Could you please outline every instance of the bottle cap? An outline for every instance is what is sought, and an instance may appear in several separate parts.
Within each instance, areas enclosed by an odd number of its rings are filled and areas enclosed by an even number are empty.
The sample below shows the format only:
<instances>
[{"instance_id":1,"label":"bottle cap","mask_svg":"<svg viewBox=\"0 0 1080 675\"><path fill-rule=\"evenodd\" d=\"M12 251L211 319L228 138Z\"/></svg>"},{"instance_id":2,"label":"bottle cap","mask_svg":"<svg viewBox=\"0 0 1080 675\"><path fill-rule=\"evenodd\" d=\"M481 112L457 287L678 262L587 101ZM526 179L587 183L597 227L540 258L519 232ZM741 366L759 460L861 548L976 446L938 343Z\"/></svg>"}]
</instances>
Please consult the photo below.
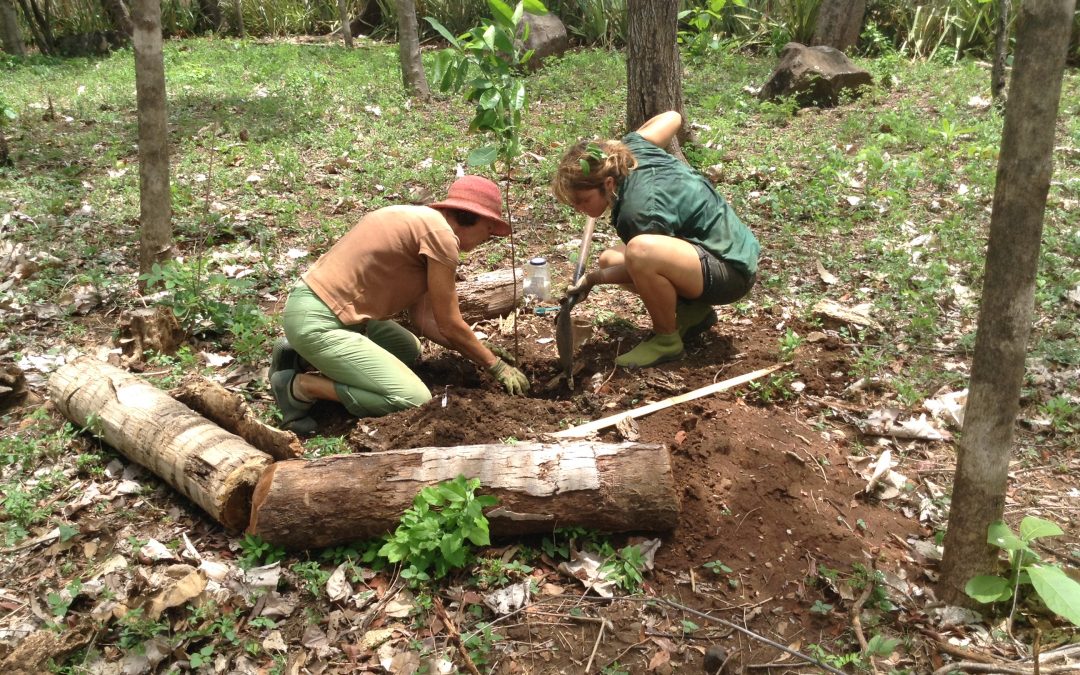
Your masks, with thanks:
<instances>
[{"instance_id":1,"label":"bottle cap","mask_svg":"<svg viewBox=\"0 0 1080 675\"><path fill-rule=\"evenodd\" d=\"M528 261L530 265L534 265L539 266L546 264L546 259L543 257L534 257Z\"/></svg>"}]
</instances>

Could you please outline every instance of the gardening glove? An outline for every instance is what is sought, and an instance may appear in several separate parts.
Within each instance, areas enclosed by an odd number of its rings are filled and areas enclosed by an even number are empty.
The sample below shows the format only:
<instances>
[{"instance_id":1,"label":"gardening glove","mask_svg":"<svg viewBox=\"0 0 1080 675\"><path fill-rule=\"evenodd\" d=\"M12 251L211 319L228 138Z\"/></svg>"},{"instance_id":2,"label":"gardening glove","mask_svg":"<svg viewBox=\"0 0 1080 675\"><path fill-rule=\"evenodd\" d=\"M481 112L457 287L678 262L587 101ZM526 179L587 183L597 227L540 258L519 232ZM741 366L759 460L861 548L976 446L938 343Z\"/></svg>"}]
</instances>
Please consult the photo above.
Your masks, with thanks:
<instances>
[{"instance_id":1,"label":"gardening glove","mask_svg":"<svg viewBox=\"0 0 1080 675\"><path fill-rule=\"evenodd\" d=\"M481 344L494 354L497 358L501 359L511 365L516 365L516 360L511 353L504 348L487 340L481 340Z\"/></svg>"},{"instance_id":2,"label":"gardening glove","mask_svg":"<svg viewBox=\"0 0 1080 675\"><path fill-rule=\"evenodd\" d=\"M487 368L487 372L495 379L504 386L507 392L512 395L524 395L529 389L529 382L526 376L521 371L514 367L509 365L501 358Z\"/></svg>"},{"instance_id":3,"label":"gardening glove","mask_svg":"<svg viewBox=\"0 0 1080 675\"><path fill-rule=\"evenodd\" d=\"M572 296L576 296L576 302L579 303L584 301L591 291L593 287L597 282L593 278L593 273L589 273L582 276L576 284L572 284L567 286L565 294L567 297Z\"/></svg>"}]
</instances>

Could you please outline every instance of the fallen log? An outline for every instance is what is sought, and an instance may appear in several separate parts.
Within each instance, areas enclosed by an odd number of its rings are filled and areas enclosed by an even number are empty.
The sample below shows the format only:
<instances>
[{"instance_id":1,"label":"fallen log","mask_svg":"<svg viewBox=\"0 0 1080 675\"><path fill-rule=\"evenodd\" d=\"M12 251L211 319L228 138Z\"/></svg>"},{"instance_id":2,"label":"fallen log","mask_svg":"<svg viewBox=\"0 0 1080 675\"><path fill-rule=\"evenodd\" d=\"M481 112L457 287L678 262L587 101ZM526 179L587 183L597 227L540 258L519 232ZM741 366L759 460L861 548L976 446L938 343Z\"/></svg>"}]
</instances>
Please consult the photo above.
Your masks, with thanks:
<instances>
[{"instance_id":1,"label":"fallen log","mask_svg":"<svg viewBox=\"0 0 1080 675\"><path fill-rule=\"evenodd\" d=\"M355 455L340 455L314 460L292 460L274 463L264 473L255 490L248 532L288 549L318 548L366 539L392 531L421 488L463 475L480 479L482 493L496 496L500 502L486 513L493 537L548 532L557 527L580 526L607 532L669 530L675 527L680 507L667 448L656 444L575 442L563 444L520 443L515 445L478 445L443 448L424 448Z\"/></svg>"},{"instance_id":2,"label":"fallen log","mask_svg":"<svg viewBox=\"0 0 1080 675\"><path fill-rule=\"evenodd\" d=\"M256 448L268 454L276 460L292 459L302 456L304 447L294 433L270 427L257 418L243 398L215 382L195 375L170 392L172 397L226 430L239 436Z\"/></svg>"},{"instance_id":3,"label":"fallen log","mask_svg":"<svg viewBox=\"0 0 1080 675\"><path fill-rule=\"evenodd\" d=\"M589 436L602 429L614 425L623 420L641 417L678 404L730 389L734 387L754 380L769 374L781 368L784 364L779 364L755 371L656 402L652 403L577 426L546 435L553 438L581 438Z\"/></svg>"},{"instance_id":4,"label":"fallen log","mask_svg":"<svg viewBox=\"0 0 1080 675\"><path fill-rule=\"evenodd\" d=\"M229 529L241 530L249 520L252 491L264 468L274 462L271 457L204 418L147 382L125 371L88 357L81 357L55 371L48 381L49 396L62 414L80 426L85 427L131 460L149 469Z\"/></svg>"},{"instance_id":5,"label":"fallen log","mask_svg":"<svg viewBox=\"0 0 1080 675\"><path fill-rule=\"evenodd\" d=\"M522 296L522 283L524 276L522 270L517 270L517 284L511 282L515 278L513 269L507 268L478 275L456 283L460 311L465 321L469 323L505 316L511 313Z\"/></svg>"}]
</instances>

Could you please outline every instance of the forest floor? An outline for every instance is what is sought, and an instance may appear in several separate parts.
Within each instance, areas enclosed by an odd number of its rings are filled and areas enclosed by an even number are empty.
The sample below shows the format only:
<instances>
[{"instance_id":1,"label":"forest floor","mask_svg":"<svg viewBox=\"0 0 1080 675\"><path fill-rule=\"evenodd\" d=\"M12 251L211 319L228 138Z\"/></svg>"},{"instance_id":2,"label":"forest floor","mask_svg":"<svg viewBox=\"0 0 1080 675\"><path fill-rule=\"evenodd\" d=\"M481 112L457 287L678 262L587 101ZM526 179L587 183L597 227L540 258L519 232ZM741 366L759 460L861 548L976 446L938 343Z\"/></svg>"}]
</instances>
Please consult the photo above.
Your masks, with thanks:
<instances>
[{"instance_id":1,"label":"forest floor","mask_svg":"<svg viewBox=\"0 0 1080 675\"><path fill-rule=\"evenodd\" d=\"M520 309L516 321L481 320L474 329L515 353L533 386L526 397L510 397L462 357L429 344L417 371L436 396L425 407L358 421L330 403L315 406L321 431L304 441L306 456L550 440L547 434L779 364L770 376L603 429L599 440L657 443L668 451L681 513L672 532L597 533L576 529L496 540L440 583L409 585L394 568L365 558L367 543L291 553L222 527L152 474L65 420L47 399L48 373L80 353L111 359L166 390L198 374L241 394L267 422L277 415L264 380L278 315L295 277L365 211L390 202L423 201L448 183L473 139L460 140L469 112L443 99L418 110L398 93L393 47L371 45L348 54L324 47L194 40L168 45L178 264L162 272L173 294L142 297L136 288L137 200L129 55L0 71L19 115L10 139L17 167L0 186L0 362L5 410L0 411L0 672L138 673L183 671L256 673L419 672L578 673L716 672L727 655L727 673L867 672L924 674L969 660L989 672L1033 672L1032 655L1059 650L1043 670L1076 662L1077 631L1027 594L1015 608L1000 602L977 614L939 603L935 588L956 453L957 416L969 370L1000 117L968 101L985 83L979 66L874 62L875 76L903 82L831 111L798 111L748 98L742 88L768 75L768 59L729 55L687 66L686 85L696 137L687 154L718 183L764 245L760 281L747 300L719 310L720 322L688 345L684 359L640 372L615 369L612 360L645 337L649 324L638 299L618 289L598 289L574 312L591 330L576 355L574 387L559 377L552 316ZM1080 276L1076 264L1080 164L1078 115L1063 115L1057 179L1051 191L1031 353L1005 505L1008 525L1034 514L1061 525L1063 536L1039 540L1038 553L1074 574L1080 559L1080 458L1077 454ZM551 200L545 176L569 135L618 131L623 64L609 52L571 53L529 81L539 120L524 139L533 161L513 183L517 252L500 239L473 252L460 266L464 277L546 255L559 289L566 285L581 223ZM116 325L125 310L150 305L176 310L189 334L177 353L122 361ZM577 554L601 557L620 587L603 598L560 568ZM1062 109L1078 110L1080 79L1069 75ZM855 315L839 322L817 303L825 298ZM600 222L593 254L615 238ZM893 471L867 489L878 465ZM514 588L530 600L506 605Z\"/></svg>"}]
</instances>

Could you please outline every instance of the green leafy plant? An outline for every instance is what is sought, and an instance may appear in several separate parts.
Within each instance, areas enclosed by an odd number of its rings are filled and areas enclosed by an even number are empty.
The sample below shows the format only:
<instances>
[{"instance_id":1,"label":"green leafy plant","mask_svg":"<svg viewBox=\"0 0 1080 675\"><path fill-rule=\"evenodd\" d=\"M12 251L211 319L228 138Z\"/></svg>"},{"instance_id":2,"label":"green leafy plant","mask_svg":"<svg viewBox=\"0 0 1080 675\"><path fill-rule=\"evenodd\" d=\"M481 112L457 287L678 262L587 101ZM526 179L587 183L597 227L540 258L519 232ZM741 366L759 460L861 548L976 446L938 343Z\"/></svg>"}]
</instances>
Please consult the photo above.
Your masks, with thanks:
<instances>
[{"instance_id":1,"label":"green leafy plant","mask_svg":"<svg viewBox=\"0 0 1080 675\"><path fill-rule=\"evenodd\" d=\"M495 505L498 501L495 497L475 494L481 481L460 476L453 480L426 487L414 498L413 506L403 514L399 526L377 553L393 563L402 562L407 563L401 573L403 578L419 582L442 578L452 569L463 567L469 561L470 545L485 546L490 543L488 523L482 509Z\"/></svg>"},{"instance_id":2,"label":"green leafy plant","mask_svg":"<svg viewBox=\"0 0 1080 675\"><path fill-rule=\"evenodd\" d=\"M330 572L323 569L319 562L315 561L307 561L294 564L289 569L297 576L301 583L303 588L314 598L319 598L323 591L330 577Z\"/></svg>"},{"instance_id":3,"label":"green leafy plant","mask_svg":"<svg viewBox=\"0 0 1080 675\"><path fill-rule=\"evenodd\" d=\"M239 564L243 569L270 564L282 560L285 555L284 549L265 541L259 535L246 534L239 543L242 553Z\"/></svg>"},{"instance_id":4,"label":"green leafy plant","mask_svg":"<svg viewBox=\"0 0 1080 675\"><path fill-rule=\"evenodd\" d=\"M788 362L792 360L796 351L803 343L805 340L789 327L783 336L779 339L779 353L781 361Z\"/></svg>"},{"instance_id":5,"label":"green leafy plant","mask_svg":"<svg viewBox=\"0 0 1080 675\"><path fill-rule=\"evenodd\" d=\"M190 666L194 669L212 663L214 648L213 644L205 645L199 650L190 654L189 659Z\"/></svg>"},{"instance_id":6,"label":"green leafy plant","mask_svg":"<svg viewBox=\"0 0 1080 675\"><path fill-rule=\"evenodd\" d=\"M612 554L608 553L608 560L601 566L600 571L608 579L613 581L621 588L631 594L636 593L640 590L643 583L643 572L645 568L645 562L640 547L633 545L629 545Z\"/></svg>"},{"instance_id":7,"label":"green leafy plant","mask_svg":"<svg viewBox=\"0 0 1080 675\"><path fill-rule=\"evenodd\" d=\"M965 592L978 602L993 603L1013 599L1011 614L1014 610L1022 588L1030 585L1049 610L1080 627L1080 584L1068 576L1060 566L1041 562L1039 555L1031 548L1031 543L1040 538L1060 536L1064 533L1056 523L1033 516L1027 516L1020 522L1019 535L1015 534L1004 521L997 520L988 527L988 543L1001 549L1007 553L1010 569L1007 577L995 575L979 575L972 578L965 586Z\"/></svg>"},{"instance_id":8,"label":"green leafy plant","mask_svg":"<svg viewBox=\"0 0 1080 675\"><path fill-rule=\"evenodd\" d=\"M704 564L703 567L713 572L715 575L720 576L729 575L733 573L733 569L717 559ZM734 588L738 587L740 581L730 576L727 580L728 585Z\"/></svg>"},{"instance_id":9,"label":"green leafy plant","mask_svg":"<svg viewBox=\"0 0 1080 675\"><path fill-rule=\"evenodd\" d=\"M502 0L487 0L494 17L457 38L432 16L425 18L451 45L436 56L433 79L442 92L465 90L465 98L477 106L469 130L490 133L495 137L495 144L473 149L468 158L469 166L484 166L500 158L508 169L521 153L519 133L522 111L528 109L523 73L524 67L533 55L533 50L523 50L522 43L528 36L528 24L521 28L525 12L536 15L547 15L547 8L538 0L521 0L512 8ZM477 71L476 76L468 80L471 70Z\"/></svg>"},{"instance_id":10,"label":"green leafy plant","mask_svg":"<svg viewBox=\"0 0 1080 675\"><path fill-rule=\"evenodd\" d=\"M476 666L488 665L491 661L491 653L496 643L503 640L503 636L493 631L491 625L486 622L479 622L474 630L462 635L462 643L468 652L471 659Z\"/></svg>"}]
</instances>

